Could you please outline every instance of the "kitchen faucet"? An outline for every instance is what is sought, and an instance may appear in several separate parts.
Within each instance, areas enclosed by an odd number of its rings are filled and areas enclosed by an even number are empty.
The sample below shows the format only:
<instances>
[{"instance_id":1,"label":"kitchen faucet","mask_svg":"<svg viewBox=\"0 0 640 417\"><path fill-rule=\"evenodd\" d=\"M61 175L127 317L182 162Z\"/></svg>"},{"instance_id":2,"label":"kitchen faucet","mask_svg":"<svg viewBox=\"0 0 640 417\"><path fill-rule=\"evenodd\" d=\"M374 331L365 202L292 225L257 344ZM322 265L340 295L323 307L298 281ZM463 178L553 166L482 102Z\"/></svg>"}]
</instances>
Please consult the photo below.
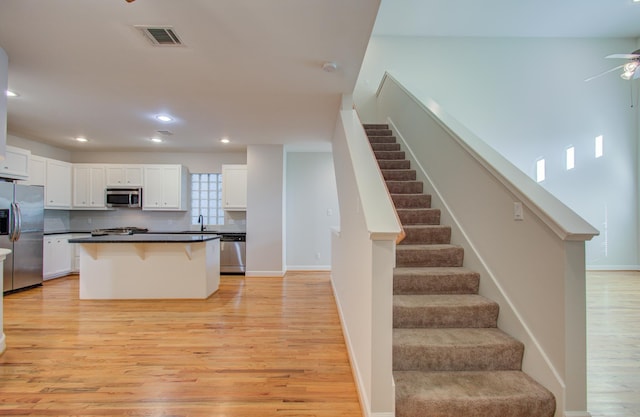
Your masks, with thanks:
<instances>
[{"instance_id":1,"label":"kitchen faucet","mask_svg":"<svg viewBox=\"0 0 640 417\"><path fill-rule=\"evenodd\" d=\"M200 224L200 231L203 232L206 228L204 224L204 221L203 216L201 213L198 217L198 224Z\"/></svg>"}]
</instances>

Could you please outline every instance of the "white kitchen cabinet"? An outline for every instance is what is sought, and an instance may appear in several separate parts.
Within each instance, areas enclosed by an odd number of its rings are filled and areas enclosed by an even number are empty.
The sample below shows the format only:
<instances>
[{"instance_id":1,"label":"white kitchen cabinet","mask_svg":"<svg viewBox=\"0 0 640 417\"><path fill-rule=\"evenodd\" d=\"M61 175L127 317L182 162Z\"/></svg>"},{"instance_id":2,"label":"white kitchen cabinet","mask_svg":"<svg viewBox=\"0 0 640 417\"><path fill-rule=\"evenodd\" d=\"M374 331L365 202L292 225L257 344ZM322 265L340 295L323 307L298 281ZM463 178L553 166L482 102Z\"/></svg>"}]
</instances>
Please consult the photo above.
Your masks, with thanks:
<instances>
[{"instance_id":1,"label":"white kitchen cabinet","mask_svg":"<svg viewBox=\"0 0 640 417\"><path fill-rule=\"evenodd\" d=\"M143 186L143 166L137 165L116 165L108 164L106 167L106 186Z\"/></svg>"},{"instance_id":2,"label":"white kitchen cabinet","mask_svg":"<svg viewBox=\"0 0 640 417\"><path fill-rule=\"evenodd\" d=\"M73 208L86 209L105 209L105 169L104 165L94 164L73 164Z\"/></svg>"},{"instance_id":3,"label":"white kitchen cabinet","mask_svg":"<svg viewBox=\"0 0 640 417\"><path fill-rule=\"evenodd\" d=\"M222 165L222 204L224 210L235 211L245 211L247 204L247 165L240 165L234 164L232 165Z\"/></svg>"},{"instance_id":4,"label":"white kitchen cabinet","mask_svg":"<svg viewBox=\"0 0 640 417\"><path fill-rule=\"evenodd\" d=\"M72 164L67 162L46 158L45 183L45 196L44 209L70 209L72 204Z\"/></svg>"},{"instance_id":5,"label":"white kitchen cabinet","mask_svg":"<svg viewBox=\"0 0 640 417\"><path fill-rule=\"evenodd\" d=\"M76 243L70 243L70 255L71 269L71 273L80 273L80 244ZM74 238L80 238L91 237L91 233L74 233L69 237Z\"/></svg>"},{"instance_id":6,"label":"white kitchen cabinet","mask_svg":"<svg viewBox=\"0 0 640 417\"><path fill-rule=\"evenodd\" d=\"M143 176L143 210L164 210L183 211L188 209L187 197L188 185L187 187L188 175L186 168L180 165L145 165Z\"/></svg>"},{"instance_id":7,"label":"white kitchen cabinet","mask_svg":"<svg viewBox=\"0 0 640 417\"><path fill-rule=\"evenodd\" d=\"M39 156L31 155L29 161L29 175L28 179L24 183L27 185L32 185L45 186L46 170L46 158Z\"/></svg>"},{"instance_id":8,"label":"white kitchen cabinet","mask_svg":"<svg viewBox=\"0 0 640 417\"><path fill-rule=\"evenodd\" d=\"M6 150L5 159L0 162L0 177L13 179L26 180L29 176L29 160L32 153L28 150L7 145Z\"/></svg>"},{"instance_id":9,"label":"white kitchen cabinet","mask_svg":"<svg viewBox=\"0 0 640 417\"><path fill-rule=\"evenodd\" d=\"M71 236L70 234L61 234L57 235L50 235L44 236L43 243L43 279L50 279L66 275L71 272L71 247L68 241Z\"/></svg>"}]
</instances>

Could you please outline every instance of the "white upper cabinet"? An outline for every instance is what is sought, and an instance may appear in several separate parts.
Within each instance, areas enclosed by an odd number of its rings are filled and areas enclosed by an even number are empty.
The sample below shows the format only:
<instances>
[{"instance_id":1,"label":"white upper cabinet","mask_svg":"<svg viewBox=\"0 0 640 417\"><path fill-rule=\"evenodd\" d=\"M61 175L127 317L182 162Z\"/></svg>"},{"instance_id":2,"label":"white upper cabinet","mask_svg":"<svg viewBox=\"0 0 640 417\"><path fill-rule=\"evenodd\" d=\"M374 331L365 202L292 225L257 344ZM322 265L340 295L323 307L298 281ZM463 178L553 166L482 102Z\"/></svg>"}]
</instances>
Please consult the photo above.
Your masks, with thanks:
<instances>
[{"instance_id":1,"label":"white upper cabinet","mask_svg":"<svg viewBox=\"0 0 640 417\"><path fill-rule=\"evenodd\" d=\"M39 156L31 155L29 161L29 175L28 179L24 183L27 185L32 185L45 186L46 170L46 158Z\"/></svg>"},{"instance_id":2,"label":"white upper cabinet","mask_svg":"<svg viewBox=\"0 0 640 417\"><path fill-rule=\"evenodd\" d=\"M44 209L70 209L72 204L72 164L65 162L47 158L45 168L45 196Z\"/></svg>"},{"instance_id":3,"label":"white upper cabinet","mask_svg":"<svg viewBox=\"0 0 640 417\"><path fill-rule=\"evenodd\" d=\"M114 165L108 164L106 167L106 186L137 186L139 187L143 185L143 166L137 165Z\"/></svg>"},{"instance_id":4,"label":"white upper cabinet","mask_svg":"<svg viewBox=\"0 0 640 417\"><path fill-rule=\"evenodd\" d=\"M247 206L247 165L222 165L222 201L223 209L231 211L245 211Z\"/></svg>"},{"instance_id":5,"label":"white upper cabinet","mask_svg":"<svg viewBox=\"0 0 640 417\"><path fill-rule=\"evenodd\" d=\"M94 209L105 209L105 169L104 165L90 164L73 164L73 208Z\"/></svg>"},{"instance_id":6,"label":"white upper cabinet","mask_svg":"<svg viewBox=\"0 0 640 417\"><path fill-rule=\"evenodd\" d=\"M187 198L187 188L188 174L186 168L180 165L145 165L143 177L144 181L143 190L143 210L165 210L182 211L188 209Z\"/></svg>"},{"instance_id":7,"label":"white upper cabinet","mask_svg":"<svg viewBox=\"0 0 640 417\"><path fill-rule=\"evenodd\" d=\"M11 146L6 146L6 152L5 159L0 162L0 177L7 178L25 180L29 178L29 163L31 152L27 150Z\"/></svg>"}]
</instances>

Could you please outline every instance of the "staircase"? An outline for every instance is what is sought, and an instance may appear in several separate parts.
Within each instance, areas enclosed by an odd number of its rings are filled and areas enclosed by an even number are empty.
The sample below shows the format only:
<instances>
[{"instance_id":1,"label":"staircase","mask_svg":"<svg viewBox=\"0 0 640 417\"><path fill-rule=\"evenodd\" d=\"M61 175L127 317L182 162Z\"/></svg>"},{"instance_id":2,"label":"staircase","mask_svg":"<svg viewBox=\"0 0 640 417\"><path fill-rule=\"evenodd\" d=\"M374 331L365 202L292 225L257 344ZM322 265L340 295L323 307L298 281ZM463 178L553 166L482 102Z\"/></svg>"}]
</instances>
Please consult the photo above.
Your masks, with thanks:
<instances>
[{"instance_id":1,"label":"staircase","mask_svg":"<svg viewBox=\"0 0 640 417\"><path fill-rule=\"evenodd\" d=\"M423 193L423 183L416 180L416 174L387 125L364 125L366 132L407 237L396 248L396 268L394 272L393 331L393 373L396 386L396 417L403 417L552 417L555 411L555 398L550 392L521 371L521 367L524 345L497 328L498 304L478 294L480 274L463 267L464 249L450 243L451 231L450 226L440 225L440 211L431 207L431 196Z\"/></svg>"}]
</instances>

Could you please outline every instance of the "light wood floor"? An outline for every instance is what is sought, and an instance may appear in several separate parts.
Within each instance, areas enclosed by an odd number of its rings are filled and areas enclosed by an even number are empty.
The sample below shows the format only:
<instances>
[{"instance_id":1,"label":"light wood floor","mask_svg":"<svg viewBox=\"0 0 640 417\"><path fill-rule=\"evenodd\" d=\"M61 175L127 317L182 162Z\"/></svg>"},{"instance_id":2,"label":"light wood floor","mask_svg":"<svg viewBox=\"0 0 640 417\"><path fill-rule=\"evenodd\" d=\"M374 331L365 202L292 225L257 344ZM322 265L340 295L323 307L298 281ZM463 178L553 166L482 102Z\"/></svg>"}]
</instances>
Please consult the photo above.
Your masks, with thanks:
<instances>
[{"instance_id":1,"label":"light wood floor","mask_svg":"<svg viewBox=\"0 0 640 417\"><path fill-rule=\"evenodd\" d=\"M587 276L588 380L588 409L594 417L640 417L640 272L589 272Z\"/></svg>"},{"instance_id":2,"label":"light wood floor","mask_svg":"<svg viewBox=\"0 0 640 417\"><path fill-rule=\"evenodd\" d=\"M207 300L173 301L78 301L78 276L49 281L41 288L6 296L4 300L4 326L8 348L0 358L0 415L51 416L159 416L167 417L296 416L362 416L327 273L288 274L286 278L252 278L224 276L219 291Z\"/></svg>"}]
</instances>

